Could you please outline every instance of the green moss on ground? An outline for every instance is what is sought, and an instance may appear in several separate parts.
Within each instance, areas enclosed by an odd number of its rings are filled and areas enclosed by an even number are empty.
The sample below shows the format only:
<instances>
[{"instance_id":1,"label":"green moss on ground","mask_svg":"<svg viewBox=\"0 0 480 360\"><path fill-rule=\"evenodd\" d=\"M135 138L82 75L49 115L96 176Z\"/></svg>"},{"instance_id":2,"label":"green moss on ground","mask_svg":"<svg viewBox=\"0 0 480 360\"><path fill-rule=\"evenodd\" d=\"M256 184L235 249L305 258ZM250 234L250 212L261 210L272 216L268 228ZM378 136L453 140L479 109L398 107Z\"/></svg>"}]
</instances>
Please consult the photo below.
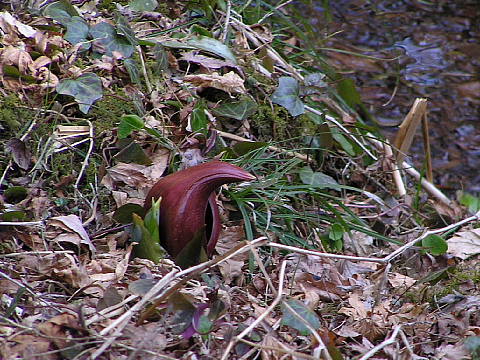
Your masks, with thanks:
<instances>
[{"instance_id":1,"label":"green moss on ground","mask_svg":"<svg viewBox=\"0 0 480 360\"><path fill-rule=\"evenodd\" d=\"M20 107L25 104L20 100L16 94L10 94L0 100L0 131L0 138L9 138L18 135L22 130L26 126L35 118L36 112L33 110Z\"/></svg>"},{"instance_id":2,"label":"green moss on ground","mask_svg":"<svg viewBox=\"0 0 480 360\"><path fill-rule=\"evenodd\" d=\"M135 114L136 110L132 101L129 101L122 98L123 94L119 96L105 96L100 100L95 103L89 113L93 120L96 134L100 134L105 131L111 130L117 127L122 115L129 114Z\"/></svg>"}]
</instances>

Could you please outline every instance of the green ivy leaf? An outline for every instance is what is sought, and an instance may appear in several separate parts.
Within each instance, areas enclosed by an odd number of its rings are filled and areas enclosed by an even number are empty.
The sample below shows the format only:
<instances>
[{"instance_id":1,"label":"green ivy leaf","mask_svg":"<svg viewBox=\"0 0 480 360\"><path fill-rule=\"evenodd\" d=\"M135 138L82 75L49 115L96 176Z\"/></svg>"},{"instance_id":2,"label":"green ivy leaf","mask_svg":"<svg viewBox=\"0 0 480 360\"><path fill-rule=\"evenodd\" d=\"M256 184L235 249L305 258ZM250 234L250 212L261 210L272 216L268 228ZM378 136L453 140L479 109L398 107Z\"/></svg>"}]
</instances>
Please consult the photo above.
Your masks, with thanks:
<instances>
[{"instance_id":1,"label":"green ivy leaf","mask_svg":"<svg viewBox=\"0 0 480 360\"><path fill-rule=\"evenodd\" d=\"M54 2L46 6L43 11L43 15L50 17L54 20L65 26L71 21L72 17L76 16L78 17L79 15L75 8L71 3L71 1L63 0L59 0L61 1Z\"/></svg>"},{"instance_id":2,"label":"green ivy leaf","mask_svg":"<svg viewBox=\"0 0 480 360\"><path fill-rule=\"evenodd\" d=\"M281 320L282 325L286 325L295 329L299 331L301 335L308 336L311 332L308 328L298 317L302 318L310 325L315 329L319 329L321 324L317 314L308 308L301 302L295 299L289 299L283 301L281 306L283 315ZM289 308L284 305L289 305Z\"/></svg>"},{"instance_id":3,"label":"green ivy leaf","mask_svg":"<svg viewBox=\"0 0 480 360\"><path fill-rule=\"evenodd\" d=\"M271 101L286 108L292 116L297 116L302 114L305 112L304 105L299 96L300 88L297 80L291 77L281 77L279 80L279 84L277 88L271 97Z\"/></svg>"},{"instance_id":4,"label":"green ivy leaf","mask_svg":"<svg viewBox=\"0 0 480 360\"><path fill-rule=\"evenodd\" d=\"M224 102L218 107L212 110L215 115L224 117L228 118L232 118L237 120L242 121L248 118L252 115L257 111L257 103L251 99L246 97L239 101L233 102Z\"/></svg>"},{"instance_id":5,"label":"green ivy leaf","mask_svg":"<svg viewBox=\"0 0 480 360\"><path fill-rule=\"evenodd\" d=\"M88 25L84 19L78 16L74 16L66 25L67 31L64 37L64 39L71 43L73 45L80 43L83 43L80 48L83 52L84 51L88 50L91 46L87 39L90 29Z\"/></svg>"},{"instance_id":6,"label":"green ivy leaf","mask_svg":"<svg viewBox=\"0 0 480 360\"><path fill-rule=\"evenodd\" d=\"M76 102L79 103L79 109L85 114L88 112L92 104L103 96L102 83L100 78L96 74L88 73L80 76L74 80L70 79L62 80L58 83L56 89L59 94L74 96Z\"/></svg>"},{"instance_id":7,"label":"green ivy leaf","mask_svg":"<svg viewBox=\"0 0 480 360\"><path fill-rule=\"evenodd\" d=\"M90 35L93 37L94 41L95 48L98 52L103 53L109 56L113 56L114 52L121 54L123 58L128 58L132 55L134 51L134 47L131 43L124 35L118 34L116 28L112 25L106 22L100 22L92 27L90 30Z\"/></svg>"},{"instance_id":8,"label":"green ivy leaf","mask_svg":"<svg viewBox=\"0 0 480 360\"><path fill-rule=\"evenodd\" d=\"M440 236L438 235L432 234L422 239L422 245L424 249L425 250L431 254L435 256L442 255L446 253L448 249L448 245L446 241Z\"/></svg>"}]
</instances>

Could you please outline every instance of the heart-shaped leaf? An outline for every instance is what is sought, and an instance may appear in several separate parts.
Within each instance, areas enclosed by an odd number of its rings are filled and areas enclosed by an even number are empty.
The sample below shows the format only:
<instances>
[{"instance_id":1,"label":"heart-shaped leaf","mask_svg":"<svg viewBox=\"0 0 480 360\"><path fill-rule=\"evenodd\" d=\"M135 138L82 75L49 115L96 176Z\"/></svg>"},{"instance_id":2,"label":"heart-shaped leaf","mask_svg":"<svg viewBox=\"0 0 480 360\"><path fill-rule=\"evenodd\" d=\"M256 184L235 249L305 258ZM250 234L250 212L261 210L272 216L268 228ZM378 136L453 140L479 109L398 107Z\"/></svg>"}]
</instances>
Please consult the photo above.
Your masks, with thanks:
<instances>
[{"instance_id":1,"label":"heart-shaped leaf","mask_svg":"<svg viewBox=\"0 0 480 360\"><path fill-rule=\"evenodd\" d=\"M88 25L84 19L78 16L74 16L66 25L67 31L64 37L64 39L71 43L73 45L80 43L83 43L80 49L85 51L89 49L91 46L90 42L87 41L87 39L90 29Z\"/></svg>"},{"instance_id":2,"label":"heart-shaped leaf","mask_svg":"<svg viewBox=\"0 0 480 360\"><path fill-rule=\"evenodd\" d=\"M43 11L43 15L50 17L61 24L65 26L71 21L72 17L76 16L78 17L79 15L75 8L71 3L71 1L63 0L59 0L61 1L54 2L46 6Z\"/></svg>"},{"instance_id":3,"label":"heart-shaped leaf","mask_svg":"<svg viewBox=\"0 0 480 360\"><path fill-rule=\"evenodd\" d=\"M60 94L73 96L79 105L80 111L87 114L92 104L103 96L102 85L101 79L96 74L90 73L86 73L74 80L68 79L60 81L56 88L57 92Z\"/></svg>"},{"instance_id":4,"label":"heart-shaped leaf","mask_svg":"<svg viewBox=\"0 0 480 360\"><path fill-rule=\"evenodd\" d=\"M292 116L297 116L302 114L305 112L304 105L299 96L300 88L297 80L291 77L281 77L279 80L279 84L277 88L271 97L271 101L286 108Z\"/></svg>"},{"instance_id":5,"label":"heart-shaped leaf","mask_svg":"<svg viewBox=\"0 0 480 360\"><path fill-rule=\"evenodd\" d=\"M134 47L130 41L123 35L119 34L114 26L106 22L101 22L93 26L90 30L90 34L94 39L95 50L98 52L103 53L109 56L113 56L115 52L116 53L124 58L128 58L132 55L134 51Z\"/></svg>"},{"instance_id":6,"label":"heart-shaped leaf","mask_svg":"<svg viewBox=\"0 0 480 360\"><path fill-rule=\"evenodd\" d=\"M222 117L232 118L237 120L242 121L248 118L252 115L257 111L257 106L256 102L251 99L246 97L239 101L222 103L219 107L213 109L213 113L218 116L224 116Z\"/></svg>"}]
</instances>

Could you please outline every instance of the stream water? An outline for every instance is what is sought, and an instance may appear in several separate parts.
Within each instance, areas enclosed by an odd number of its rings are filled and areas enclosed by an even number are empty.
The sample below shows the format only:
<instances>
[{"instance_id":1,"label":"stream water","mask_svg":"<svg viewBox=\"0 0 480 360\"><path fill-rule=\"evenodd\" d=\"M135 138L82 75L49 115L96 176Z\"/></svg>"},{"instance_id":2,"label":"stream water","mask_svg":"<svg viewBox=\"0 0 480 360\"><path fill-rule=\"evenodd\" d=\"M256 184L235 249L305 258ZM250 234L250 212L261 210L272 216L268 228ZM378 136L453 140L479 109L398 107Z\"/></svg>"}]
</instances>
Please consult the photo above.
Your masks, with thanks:
<instances>
[{"instance_id":1,"label":"stream water","mask_svg":"<svg viewBox=\"0 0 480 360\"><path fill-rule=\"evenodd\" d=\"M480 2L476 0L448 1L444 0L431 1L411 0L351 0L321 1L314 1L310 9L311 21L324 37L339 32L320 46L386 59L398 58L392 61L384 61L349 55L344 52L327 51L327 55L333 65L346 76L354 78L363 101L377 118L387 136L394 136L397 130L388 127L400 123L417 97L427 98L435 183L446 191L464 190L473 193L480 193L480 120L479 116L480 92ZM422 138L420 129L410 152L416 167L422 169L424 158Z\"/></svg>"}]
</instances>

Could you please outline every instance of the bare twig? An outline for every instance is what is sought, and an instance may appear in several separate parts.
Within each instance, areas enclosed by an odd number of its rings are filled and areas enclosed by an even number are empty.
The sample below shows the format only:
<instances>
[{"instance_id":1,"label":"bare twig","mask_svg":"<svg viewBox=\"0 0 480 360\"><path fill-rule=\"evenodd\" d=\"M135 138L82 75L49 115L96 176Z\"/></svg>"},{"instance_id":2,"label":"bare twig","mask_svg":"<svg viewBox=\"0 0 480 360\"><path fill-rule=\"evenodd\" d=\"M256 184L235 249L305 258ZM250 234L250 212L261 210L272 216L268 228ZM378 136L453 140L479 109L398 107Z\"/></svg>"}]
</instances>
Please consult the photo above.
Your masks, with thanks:
<instances>
[{"instance_id":1,"label":"bare twig","mask_svg":"<svg viewBox=\"0 0 480 360\"><path fill-rule=\"evenodd\" d=\"M74 185L74 189L78 192L78 186L81 180L83 173L84 173L89 161L89 159L93 150L94 142L94 130L91 121L87 120L87 121L89 125L89 139L90 141L88 150L83 162L78 176Z\"/></svg>"},{"instance_id":2,"label":"bare twig","mask_svg":"<svg viewBox=\"0 0 480 360\"><path fill-rule=\"evenodd\" d=\"M24 222L20 221L16 222L17 221L2 221L1 223L0 221L0 226L43 226L45 222L41 221L28 221Z\"/></svg>"},{"instance_id":3,"label":"bare twig","mask_svg":"<svg viewBox=\"0 0 480 360\"><path fill-rule=\"evenodd\" d=\"M390 337L386 339L381 343L377 345L373 348L370 350L360 358L357 360L366 360L370 358L378 352L387 346L391 344L395 343L397 335L401 329L401 325L397 325L394 329Z\"/></svg>"},{"instance_id":4,"label":"bare twig","mask_svg":"<svg viewBox=\"0 0 480 360\"><path fill-rule=\"evenodd\" d=\"M370 262L383 263L386 261L381 258L359 257L346 255L334 254L326 253L312 250L308 250L291 246L270 242L268 246L281 249L290 251L301 254L329 258L346 260L357 261L363 261Z\"/></svg>"},{"instance_id":5,"label":"bare twig","mask_svg":"<svg viewBox=\"0 0 480 360\"><path fill-rule=\"evenodd\" d=\"M225 18L225 22L223 31L222 35L220 39L225 45L227 40L229 27L230 22L231 10L231 0L227 0L227 6Z\"/></svg>"}]
</instances>

